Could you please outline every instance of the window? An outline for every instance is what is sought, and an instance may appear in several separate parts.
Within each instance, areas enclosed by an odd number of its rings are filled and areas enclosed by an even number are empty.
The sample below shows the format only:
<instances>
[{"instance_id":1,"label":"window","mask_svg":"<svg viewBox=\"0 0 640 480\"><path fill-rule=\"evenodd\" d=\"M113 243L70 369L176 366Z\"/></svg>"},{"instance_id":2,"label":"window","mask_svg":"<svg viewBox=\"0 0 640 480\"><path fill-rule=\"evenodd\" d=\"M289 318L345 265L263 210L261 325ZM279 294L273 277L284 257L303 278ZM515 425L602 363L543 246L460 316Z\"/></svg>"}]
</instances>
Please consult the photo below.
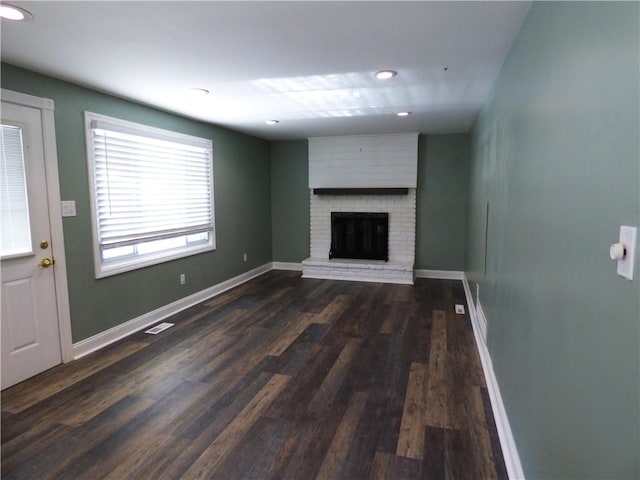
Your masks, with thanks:
<instances>
[{"instance_id":1,"label":"window","mask_svg":"<svg viewBox=\"0 0 640 480\"><path fill-rule=\"evenodd\" d=\"M32 253L32 247L25 171L23 149L22 132L21 128L10 125L0 125L0 256L4 258Z\"/></svg>"},{"instance_id":2,"label":"window","mask_svg":"<svg viewBox=\"0 0 640 480\"><path fill-rule=\"evenodd\" d=\"M212 144L210 140L158 129L92 113L85 111L85 120L91 193L96 278L115 274L214 249L215 245Z\"/></svg>"}]
</instances>

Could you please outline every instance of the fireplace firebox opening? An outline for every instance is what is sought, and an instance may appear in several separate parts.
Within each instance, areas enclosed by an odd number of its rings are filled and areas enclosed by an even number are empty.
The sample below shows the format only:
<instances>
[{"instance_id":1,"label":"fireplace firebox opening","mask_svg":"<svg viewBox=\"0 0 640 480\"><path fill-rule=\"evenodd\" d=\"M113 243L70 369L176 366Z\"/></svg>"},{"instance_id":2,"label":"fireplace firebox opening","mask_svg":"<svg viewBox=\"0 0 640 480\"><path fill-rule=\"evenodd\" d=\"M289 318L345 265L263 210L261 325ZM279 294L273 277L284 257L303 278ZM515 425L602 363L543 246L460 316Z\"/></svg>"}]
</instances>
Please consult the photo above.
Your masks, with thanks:
<instances>
[{"instance_id":1,"label":"fireplace firebox opening","mask_svg":"<svg viewBox=\"0 0 640 480\"><path fill-rule=\"evenodd\" d=\"M363 259L388 261L388 213L335 212L331 212L331 246L328 258Z\"/></svg>"}]
</instances>

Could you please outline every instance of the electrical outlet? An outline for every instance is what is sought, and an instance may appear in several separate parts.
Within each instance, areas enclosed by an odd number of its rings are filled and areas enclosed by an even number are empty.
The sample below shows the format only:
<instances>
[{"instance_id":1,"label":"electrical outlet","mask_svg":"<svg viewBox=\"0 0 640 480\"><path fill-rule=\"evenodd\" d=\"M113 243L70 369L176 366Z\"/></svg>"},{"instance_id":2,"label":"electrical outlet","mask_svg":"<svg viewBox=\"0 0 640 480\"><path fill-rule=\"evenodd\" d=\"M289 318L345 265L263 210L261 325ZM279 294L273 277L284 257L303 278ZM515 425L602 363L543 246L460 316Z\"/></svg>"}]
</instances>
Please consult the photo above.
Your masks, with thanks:
<instances>
[{"instance_id":1,"label":"electrical outlet","mask_svg":"<svg viewBox=\"0 0 640 480\"><path fill-rule=\"evenodd\" d=\"M243 256L243 262L247 262L248 258L248 254L246 253L244 253Z\"/></svg>"},{"instance_id":2,"label":"electrical outlet","mask_svg":"<svg viewBox=\"0 0 640 480\"><path fill-rule=\"evenodd\" d=\"M179 278L180 280L180 284L183 285L186 283L186 275L183 273L181 273Z\"/></svg>"},{"instance_id":3,"label":"electrical outlet","mask_svg":"<svg viewBox=\"0 0 640 480\"><path fill-rule=\"evenodd\" d=\"M460 304L455 304L455 313L458 314L464 314L465 312L465 310L464 305Z\"/></svg>"}]
</instances>

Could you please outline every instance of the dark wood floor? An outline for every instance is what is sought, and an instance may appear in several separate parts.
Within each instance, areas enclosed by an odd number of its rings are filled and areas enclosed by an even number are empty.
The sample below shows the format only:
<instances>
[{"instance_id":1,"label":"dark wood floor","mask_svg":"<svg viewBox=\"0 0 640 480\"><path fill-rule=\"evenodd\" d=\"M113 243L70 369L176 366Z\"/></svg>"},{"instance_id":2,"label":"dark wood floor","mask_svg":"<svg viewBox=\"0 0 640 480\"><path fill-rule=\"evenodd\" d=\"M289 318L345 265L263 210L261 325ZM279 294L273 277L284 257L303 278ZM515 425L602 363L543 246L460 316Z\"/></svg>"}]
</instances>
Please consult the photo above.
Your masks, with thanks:
<instances>
[{"instance_id":1,"label":"dark wood floor","mask_svg":"<svg viewBox=\"0 0 640 480\"><path fill-rule=\"evenodd\" d=\"M226 479L350 479L380 478L477 479L507 478L483 375L468 315L455 315L454 303L465 303L462 282L420 279L410 286L301 279L298 272L271 272L173 317L176 326L158 335L137 334L85 358L58 367L2 392L2 478L7 479L76 478L99 479L215 478Z\"/></svg>"}]
</instances>

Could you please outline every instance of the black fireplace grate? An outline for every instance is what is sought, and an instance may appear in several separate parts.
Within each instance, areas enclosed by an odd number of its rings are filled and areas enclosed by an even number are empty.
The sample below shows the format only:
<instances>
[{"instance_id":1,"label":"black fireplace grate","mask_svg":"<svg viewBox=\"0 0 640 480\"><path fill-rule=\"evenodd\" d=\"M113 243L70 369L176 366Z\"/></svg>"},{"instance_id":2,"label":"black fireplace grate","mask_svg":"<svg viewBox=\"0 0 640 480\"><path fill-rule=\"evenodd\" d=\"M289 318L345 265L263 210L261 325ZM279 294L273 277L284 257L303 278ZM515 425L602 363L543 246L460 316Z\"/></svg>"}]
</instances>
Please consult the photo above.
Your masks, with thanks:
<instances>
[{"instance_id":1,"label":"black fireplace grate","mask_svg":"<svg viewBox=\"0 0 640 480\"><path fill-rule=\"evenodd\" d=\"M328 258L362 259L379 260L388 261L388 213L335 212L331 212L331 247Z\"/></svg>"}]
</instances>

